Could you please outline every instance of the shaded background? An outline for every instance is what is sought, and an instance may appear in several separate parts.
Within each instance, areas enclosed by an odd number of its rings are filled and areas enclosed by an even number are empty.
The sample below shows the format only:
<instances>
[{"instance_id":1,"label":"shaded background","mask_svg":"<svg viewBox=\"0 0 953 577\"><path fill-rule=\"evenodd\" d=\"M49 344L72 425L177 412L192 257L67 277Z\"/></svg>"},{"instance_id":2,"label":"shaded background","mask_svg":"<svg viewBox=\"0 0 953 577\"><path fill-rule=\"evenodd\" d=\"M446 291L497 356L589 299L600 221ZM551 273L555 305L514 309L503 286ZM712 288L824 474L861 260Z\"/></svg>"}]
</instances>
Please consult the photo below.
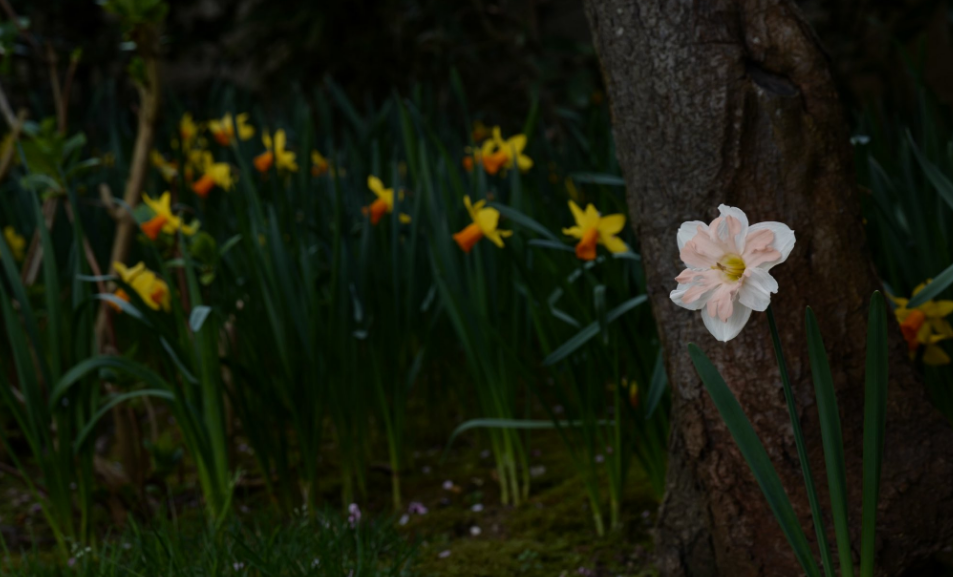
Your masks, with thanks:
<instances>
[{"instance_id":1,"label":"shaded background","mask_svg":"<svg viewBox=\"0 0 953 577\"><path fill-rule=\"evenodd\" d=\"M329 75L357 102L388 97L393 89L408 90L416 83L447 92L450 69L457 69L474 108L486 112L492 122L524 117L530 93L538 92L543 114L558 106L581 107L601 98L599 67L590 43L581 0L322 0L318 2L295 2L276 0L173 0L163 39L164 59L163 79L166 90L184 99L199 99L223 83L233 83L255 94L259 101L277 103L293 87L309 91ZM847 104L854 110L875 101L905 102L913 96L910 68L921 69L925 83L945 102L953 99L950 10L945 0L847 0L836 2L813 0L799 3L829 50ZM91 0L8 0L18 15L29 18L31 31L52 44L63 62L76 47L84 50L70 104L81 107L95 88L119 77L131 54L115 22ZM42 59L30 45L12 41L7 17L1 33L5 50L14 50L16 59L3 58L11 99L24 105L30 83L43 82L46 72ZM118 88L121 103L134 103L134 93L124 80ZM30 103L51 111L50 103Z\"/></svg>"}]
</instances>

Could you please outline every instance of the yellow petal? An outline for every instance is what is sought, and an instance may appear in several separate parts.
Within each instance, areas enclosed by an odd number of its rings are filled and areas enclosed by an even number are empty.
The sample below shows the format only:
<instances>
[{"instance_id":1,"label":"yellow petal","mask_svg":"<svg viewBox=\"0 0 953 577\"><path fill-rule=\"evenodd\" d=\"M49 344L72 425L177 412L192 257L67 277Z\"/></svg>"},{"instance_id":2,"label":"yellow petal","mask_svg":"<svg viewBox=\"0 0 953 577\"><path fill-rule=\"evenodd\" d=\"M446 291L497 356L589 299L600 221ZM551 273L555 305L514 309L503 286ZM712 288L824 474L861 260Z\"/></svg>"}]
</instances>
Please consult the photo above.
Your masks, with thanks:
<instances>
[{"instance_id":1,"label":"yellow petal","mask_svg":"<svg viewBox=\"0 0 953 577\"><path fill-rule=\"evenodd\" d=\"M377 177L372 175L368 177L367 183L369 188L376 196L381 197L384 191L384 187L382 181Z\"/></svg>"},{"instance_id":2,"label":"yellow petal","mask_svg":"<svg viewBox=\"0 0 953 577\"><path fill-rule=\"evenodd\" d=\"M928 321L934 332L944 338L953 338L953 327L945 318L933 318Z\"/></svg>"},{"instance_id":3,"label":"yellow petal","mask_svg":"<svg viewBox=\"0 0 953 577\"><path fill-rule=\"evenodd\" d=\"M408 224L412 221L411 216L403 213L400 213L398 219L399 217L399 221L403 224Z\"/></svg>"},{"instance_id":4,"label":"yellow petal","mask_svg":"<svg viewBox=\"0 0 953 577\"><path fill-rule=\"evenodd\" d=\"M527 137L521 133L513 136L506 141L506 151L514 157L518 157L525 147L527 143Z\"/></svg>"},{"instance_id":5,"label":"yellow petal","mask_svg":"<svg viewBox=\"0 0 953 577\"><path fill-rule=\"evenodd\" d=\"M629 250L627 245L618 236L604 236L599 239L605 247L612 253L623 253Z\"/></svg>"},{"instance_id":6,"label":"yellow petal","mask_svg":"<svg viewBox=\"0 0 953 577\"><path fill-rule=\"evenodd\" d=\"M485 235L490 236L497 228L500 214L496 209L486 208L478 211L476 221Z\"/></svg>"},{"instance_id":7,"label":"yellow petal","mask_svg":"<svg viewBox=\"0 0 953 577\"><path fill-rule=\"evenodd\" d=\"M518 167L521 172L525 172L531 169L533 165L532 159L525 155L520 155L517 160Z\"/></svg>"},{"instance_id":8,"label":"yellow petal","mask_svg":"<svg viewBox=\"0 0 953 577\"><path fill-rule=\"evenodd\" d=\"M581 238L584 234L584 229L578 226L566 228L562 229L563 234L569 236L576 238Z\"/></svg>"},{"instance_id":9,"label":"yellow petal","mask_svg":"<svg viewBox=\"0 0 953 577\"><path fill-rule=\"evenodd\" d=\"M569 200L569 207L572 213L577 225L581 226L584 220L584 212L573 200Z\"/></svg>"},{"instance_id":10,"label":"yellow petal","mask_svg":"<svg viewBox=\"0 0 953 577\"><path fill-rule=\"evenodd\" d=\"M619 233L624 228L625 222L625 216L622 214L613 214L601 218L598 225L598 230L605 235L614 235Z\"/></svg>"},{"instance_id":11,"label":"yellow petal","mask_svg":"<svg viewBox=\"0 0 953 577\"><path fill-rule=\"evenodd\" d=\"M910 299L895 297L888 293L888 297L900 308L905 308Z\"/></svg>"},{"instance_id":12,"label":"yellow petal","mask_svg":"<svg viewBox=\"0 0 953 577\"><path fill-rule=\"evenodd\" d=\"M926 316L933 317L945 317L953 313L953 301L949 300L941 300L937 301L933 301L933 311Z\"/></svg>"},{"instance_id":13,"label":"yellow petal","mask_svg":"<svg viewBox=\"0 0 953 577\"><path fill-rule=\"evenodd\" d=\"M923 357L923 360L925 364L933 366L949 364L951 360L945 351L938 345L930 345L926 347Z\"/></svg>"}]
</instances>

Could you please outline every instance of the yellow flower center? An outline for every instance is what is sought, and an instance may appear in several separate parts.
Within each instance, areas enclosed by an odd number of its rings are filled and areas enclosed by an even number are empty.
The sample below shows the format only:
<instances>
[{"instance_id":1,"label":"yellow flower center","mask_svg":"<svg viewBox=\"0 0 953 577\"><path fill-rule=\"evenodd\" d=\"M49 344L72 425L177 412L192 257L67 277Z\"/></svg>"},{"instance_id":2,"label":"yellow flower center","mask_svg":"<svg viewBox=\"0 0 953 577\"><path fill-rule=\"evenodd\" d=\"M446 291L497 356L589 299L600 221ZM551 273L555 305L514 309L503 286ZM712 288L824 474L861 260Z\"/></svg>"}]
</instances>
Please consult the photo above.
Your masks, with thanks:
<instances>
[{"instance_id":1,"label":"yellow flower center","mask_svg":"<svg viewBox=\"0 0 953 577\"><path fill-rule=\"evenodd\" d=\"M739 280L743 276L746 267L743 259L738 254L727 254L711 268L717 269L722 271L727 279L732 282Z\"/></svg>"}]
</instances>

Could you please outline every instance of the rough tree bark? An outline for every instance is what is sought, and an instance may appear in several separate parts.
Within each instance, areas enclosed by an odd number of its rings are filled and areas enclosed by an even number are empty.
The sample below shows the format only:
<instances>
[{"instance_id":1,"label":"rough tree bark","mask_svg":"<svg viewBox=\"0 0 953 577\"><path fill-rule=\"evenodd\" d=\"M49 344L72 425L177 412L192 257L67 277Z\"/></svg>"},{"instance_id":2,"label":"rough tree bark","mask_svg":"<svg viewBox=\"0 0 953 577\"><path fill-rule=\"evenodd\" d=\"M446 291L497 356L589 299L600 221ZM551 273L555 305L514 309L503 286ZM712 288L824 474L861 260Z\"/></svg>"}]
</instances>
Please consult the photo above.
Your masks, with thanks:
<instances>
[{"instance_id":1,"label":"rough tree bark","mask_svg":"<svg viewBox=\"0 0 953 577\"><path fill-rule=\"evenodd\" d=\"M772 305L779 322L810 457L825 505L828 501L817 415L803 333L805 305L815 308L831 358L843 422L855 547L859 542L864 351L867 309L871 292L880 286L866 248L846 124L823 50L793 2L786 0L587 0L587 13L610 97L618 154L628 188L630 213L638 237L674 397L667 491L656 530L656 551L663 576L789 576L802 574L750 472L697 378L685 348L690 341L701 345L721 371L762 438L809 536L814 534L765 317L757 312L738 338L721 345L706 332L699 315L676 307L667 297L681 268L674 234L682 221L713 219L719 202L743 208L752 222L779 220L795 229L798 241L789 261L773 270L781 288ZM878 564L883 575L925 575L924 563L939 545L953 542L953 430L929 404L893 326L885 463L878 531Z\"/></svg>"}]
</instances>

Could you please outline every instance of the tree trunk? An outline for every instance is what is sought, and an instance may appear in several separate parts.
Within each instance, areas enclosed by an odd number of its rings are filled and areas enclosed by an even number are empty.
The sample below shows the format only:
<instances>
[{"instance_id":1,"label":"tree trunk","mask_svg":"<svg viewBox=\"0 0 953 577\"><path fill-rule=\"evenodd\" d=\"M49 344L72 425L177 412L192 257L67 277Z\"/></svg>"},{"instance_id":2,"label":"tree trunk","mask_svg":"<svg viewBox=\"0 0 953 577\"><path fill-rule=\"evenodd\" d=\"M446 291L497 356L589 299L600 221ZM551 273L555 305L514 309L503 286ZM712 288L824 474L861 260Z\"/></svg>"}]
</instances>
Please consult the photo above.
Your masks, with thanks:
<instances>
[{"instance_id":1,"label":"tree trunk","mask_svg":"<svg viewBox=\"0 0 953 577\"><path fill-rule=\"evenodd\" d=\"M668 298L681 268L675 232L682 221L712 219L720 202L744 209L752 222L780 220L796 231L798 242L788 261L772 271L781 287L772 304L779 323L810 458L825 510L829 509L818 420L804 334L804 307L814 307L830 354L843 425L855 560L859 543L864 364L867 309L871 293L880 286L868 254L853 171L847 128L825 55L794 3L784 0L587 0L587 11L610 99L618 153L627 184L630 212L640 247L674 398L667 491L656 529L656 551L662 576L790 576L802 573L753 477L697 377L686 351L688 342L698 343L715 363L744 408L778 470L807 534L814 540L809 510L765 316L756 312L741 335L727 344L717 343L704 328L700 315L677 307ZM894 325L891 329L891 369L884 468L878 524L877 563L883 575L914 575L941 545L953 542L953 429L929 403Z\"/></svg>"}]
</instances>

